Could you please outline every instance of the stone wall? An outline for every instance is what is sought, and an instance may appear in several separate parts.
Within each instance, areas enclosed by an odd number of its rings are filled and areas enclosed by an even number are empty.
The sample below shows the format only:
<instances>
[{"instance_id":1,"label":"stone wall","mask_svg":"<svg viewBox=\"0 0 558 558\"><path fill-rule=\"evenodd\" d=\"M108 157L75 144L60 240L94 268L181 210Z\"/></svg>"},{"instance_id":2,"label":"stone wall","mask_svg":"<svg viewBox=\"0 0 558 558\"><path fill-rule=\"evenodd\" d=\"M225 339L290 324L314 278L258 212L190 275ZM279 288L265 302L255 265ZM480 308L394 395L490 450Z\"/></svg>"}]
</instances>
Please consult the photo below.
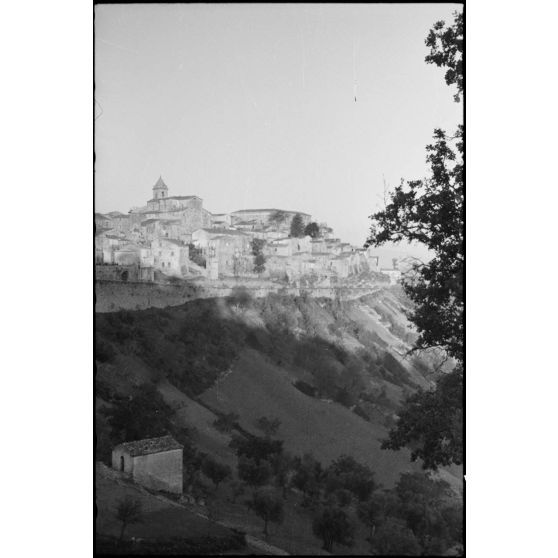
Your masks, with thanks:
<instances>
[{"instance_id":1,"label":"stone wall","mask_svg":"<svg viewBox=\"0 0 558 558\"><path fill-rule=\"evenodd\" d=\"M183 449L178 449L169 451L133 457L133 477L135 481L149 488L157 490L163 490L174 493L181 494L183 489L182 460Z\"/></svg>"},{"instance_id":2,"label":"stone wall","mask_svg":"<svg viewBox=\"0 0 558 558\"><path fill-rule=\"evenodd\" d=\"M291 285L260 279L239 279L235 280L204 282L200 281L182 282L175 284L108 281L97 281L95 288L95 311L100 312L110 312L124 309L131 310L139 310L151 307L161 308L180 305L192 300L203 298L216 298L230 296L235 288L244 287L253 298L261 298L273 293L295 296L305 295L317 298L338 298L342 300L352 300L376 291L386 284L372 284L366 287L323 286L305 287Z\"/></svg>"}]
</instances>

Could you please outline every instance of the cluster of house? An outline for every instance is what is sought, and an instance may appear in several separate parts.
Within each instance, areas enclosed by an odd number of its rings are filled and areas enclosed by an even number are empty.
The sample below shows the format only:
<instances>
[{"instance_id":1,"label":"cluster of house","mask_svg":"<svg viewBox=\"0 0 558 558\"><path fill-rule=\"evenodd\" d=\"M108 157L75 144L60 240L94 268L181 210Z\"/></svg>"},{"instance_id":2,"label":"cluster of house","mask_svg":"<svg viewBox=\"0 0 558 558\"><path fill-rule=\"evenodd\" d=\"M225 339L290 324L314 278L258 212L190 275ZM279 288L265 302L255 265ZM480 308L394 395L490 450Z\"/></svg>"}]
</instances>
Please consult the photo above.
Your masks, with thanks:
<instances>
[{"instance_id":1,"label":"cluster of house","mask_svg":"<svg viewBox=\"0 0 558 558\"><path fill-rule=\"evenodd\" d=\"M144 207L133 208L127 213L95 214L95 251L96 275L98 279L109 279L153 281L157 272L172 277L204 276L211 280L228 277L244 277L257 276L285 278L292 282L306 276L345 278L365 270L387 273L393 283L400 273L397 269L384 270L379 268L379 258L371 253L371 249L357 248L334 237L333 230L324 223L319 224L313 236L290 237L291 223L297 214L304 228L312 222L311 215L301 212L272 209L245 209L226 214L213 214L204 208L202 199L197 196L169 196L167 186L160 177L153 188L153 196ZM266 260L262 269L255 271L253 239L261 239L261 252Z\"/></svg>"}]
</instances>

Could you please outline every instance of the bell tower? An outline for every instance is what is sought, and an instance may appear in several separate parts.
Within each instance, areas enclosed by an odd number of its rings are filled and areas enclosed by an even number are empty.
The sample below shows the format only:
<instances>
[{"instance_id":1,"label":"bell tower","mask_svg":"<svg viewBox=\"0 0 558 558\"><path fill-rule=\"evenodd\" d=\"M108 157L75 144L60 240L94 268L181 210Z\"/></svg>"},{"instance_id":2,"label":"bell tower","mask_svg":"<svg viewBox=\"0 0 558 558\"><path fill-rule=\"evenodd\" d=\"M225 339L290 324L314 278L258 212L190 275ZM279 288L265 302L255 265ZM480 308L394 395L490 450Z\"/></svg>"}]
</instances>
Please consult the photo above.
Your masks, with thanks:
<instances>
[{"instance_id":1,"label":"bell tower","mask_svg":"<svg viewBox=\"0 0 558 558\"><path fill-rule=\"evenodd\" d=\"M168 188L160 176L153 188L153 199L157 200L162 199L168 197Z\"/></svg>"}]
</instances>

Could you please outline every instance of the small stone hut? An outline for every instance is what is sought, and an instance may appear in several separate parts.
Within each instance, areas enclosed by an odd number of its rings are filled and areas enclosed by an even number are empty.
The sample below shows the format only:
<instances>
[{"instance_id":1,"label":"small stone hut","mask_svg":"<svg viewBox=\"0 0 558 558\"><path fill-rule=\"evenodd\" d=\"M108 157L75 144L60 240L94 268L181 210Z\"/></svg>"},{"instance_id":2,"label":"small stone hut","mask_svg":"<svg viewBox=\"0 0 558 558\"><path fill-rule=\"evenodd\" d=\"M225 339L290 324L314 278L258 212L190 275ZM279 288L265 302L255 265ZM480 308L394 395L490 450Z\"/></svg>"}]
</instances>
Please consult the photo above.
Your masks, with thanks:
<instances>
[{"instance_id":1,"label":"small stone hut","mask_svg":"<svg viewBox=\"0 0 558 558\"><path fill-rule=\"evenodd\" d=\"M130 475L134 481L148 488L174 493L182 494L183 486L183 446L176 441L171 435L162 437L145 439L137 441L127 442L120 444L113 449L112 456L112 467Z\"/></svg>"}]
</instances>

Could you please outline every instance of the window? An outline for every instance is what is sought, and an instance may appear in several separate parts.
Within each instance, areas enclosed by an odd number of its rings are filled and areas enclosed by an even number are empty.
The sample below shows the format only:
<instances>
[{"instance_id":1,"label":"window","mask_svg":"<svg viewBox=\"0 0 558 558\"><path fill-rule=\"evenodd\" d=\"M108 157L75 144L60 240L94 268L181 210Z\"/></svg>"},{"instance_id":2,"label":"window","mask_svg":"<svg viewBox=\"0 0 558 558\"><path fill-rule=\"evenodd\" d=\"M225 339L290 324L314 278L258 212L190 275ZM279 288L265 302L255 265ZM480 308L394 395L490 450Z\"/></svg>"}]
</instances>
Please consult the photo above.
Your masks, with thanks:
<instances>
[{"instance_id":1,"label":"window","mask_svg":"<svg viewBox=\"0 0 558 558\"><path fill-rule=\"evenodd\" d=\"M174 256L174 252L172 250L171 252L171 256Z\"/></svg>"},{"instance_id":2,"label":"window","mask_svg":"<svg viewBox=\"0 0 558 558\"><path fill-rule=\"evenodd\" d=\"M125 461L124 462L124 458L122 455L120 458L120 470L123 471L124 471Z\"/></svg>"}]
</instances>

